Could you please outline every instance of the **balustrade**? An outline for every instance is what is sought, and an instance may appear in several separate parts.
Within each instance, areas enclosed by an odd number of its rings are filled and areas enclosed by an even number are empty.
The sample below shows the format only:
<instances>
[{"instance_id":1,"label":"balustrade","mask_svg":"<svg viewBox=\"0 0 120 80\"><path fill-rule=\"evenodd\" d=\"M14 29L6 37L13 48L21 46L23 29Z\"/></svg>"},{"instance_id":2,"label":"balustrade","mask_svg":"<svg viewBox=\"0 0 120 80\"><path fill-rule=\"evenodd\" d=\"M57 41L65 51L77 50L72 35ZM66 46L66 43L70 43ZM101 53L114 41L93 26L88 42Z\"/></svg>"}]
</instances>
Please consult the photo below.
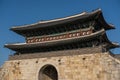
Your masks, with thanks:
<instances>
[{"instance_id":1,"label":"balustrade","mask_svg":"<svg viewBox=\"0 0 120 80\"><path fill-rule=\"evenodd\" d=\"M59 40L64 39L72 38L82 36L89 35L93 32L92 31L91 29L87 30L81 30L83 31L79 30L71 32L66 32L61 34L55 35L51 35L40 37L34 37L30 39L29 38L25 41L28 43L40 42L49 41Z\"/></svg>"}]
</instances>

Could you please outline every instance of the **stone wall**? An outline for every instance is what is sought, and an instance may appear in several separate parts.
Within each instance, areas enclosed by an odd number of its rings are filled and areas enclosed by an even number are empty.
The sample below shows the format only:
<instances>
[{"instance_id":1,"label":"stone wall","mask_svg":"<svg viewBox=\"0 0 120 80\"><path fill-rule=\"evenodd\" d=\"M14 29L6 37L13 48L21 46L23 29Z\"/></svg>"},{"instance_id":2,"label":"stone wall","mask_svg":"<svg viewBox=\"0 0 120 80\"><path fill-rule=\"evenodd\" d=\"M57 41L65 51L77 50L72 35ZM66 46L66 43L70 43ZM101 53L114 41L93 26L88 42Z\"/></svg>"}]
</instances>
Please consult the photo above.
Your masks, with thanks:
<instances>
[{"instance_id":1,"label":"stone wall","mask_svg":"<svg viewBox=\"0 0 120 80\"><path fill-rule=\"evenodd\" d=\"M100 46L96 47L94 47L90 48L92 47L78 49L65 50L59 51L43 52L41 53L30 53L26 54L14 55L9 56L9 60L15 60L28 59L38 58L51 57L65 56L76 55L88 54L97 53L101 53L102 51L102 47Z\"/></svg>"},{"instance_id":2,"label":"stone wall","mask_svg":"<svg viewBox=\"0 0 120 80\"><path fill-rule=\"evenodd\" d=\"M40 80L37 78L41 77L39 75L40 72L39 72L43 67L43 66L47 65L51 65L55 67L57 71L58 75L58 80L120 80L120 60L112 56L111 56L109 52L101 53L95 52L97 53L88 54L84 54L68 55L60 56L40 57L28 59L19 59L6 61L0 73L0 80ZM74 51L76 53L78 53L77 49L76 52Z\"/></svg>"}]
</instances>

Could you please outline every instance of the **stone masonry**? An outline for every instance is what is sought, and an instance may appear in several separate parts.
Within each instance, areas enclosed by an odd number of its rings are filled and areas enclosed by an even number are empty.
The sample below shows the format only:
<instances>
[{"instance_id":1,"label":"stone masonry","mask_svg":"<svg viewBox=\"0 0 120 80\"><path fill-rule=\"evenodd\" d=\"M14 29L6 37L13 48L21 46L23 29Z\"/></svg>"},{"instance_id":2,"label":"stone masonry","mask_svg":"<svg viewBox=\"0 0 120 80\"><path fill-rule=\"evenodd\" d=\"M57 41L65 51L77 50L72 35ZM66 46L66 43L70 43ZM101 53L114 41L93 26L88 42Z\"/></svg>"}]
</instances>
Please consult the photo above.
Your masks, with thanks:
<instances>
[{"instance_id":1,"label":"stone masonry","mask_svg":"<svg viewBox=\"0 0 120 80\"><path fill-rule=\"evenodd\" d=\"M6 61L4 65L2 67L0 74L0 80L39 80L39 72L42 67L46 65L51 65L55 67L57 71L58 75L58 80L120 80L120 60L114 57L115 56L110 54L112 53L108 52L103 52L105 53L99 52L93 52L95 53L85 54L67 55L57 56L41 57L22 59L15 59ZM59 53L63 53L63 51L59 51ZM78 53L77 49L76 52L74 51L76 53ZM69 49L68 52L69 54ZM50 53L52 53L51 51ZM66 52L67 54L67 51Z\"/></svg>"}]
</instances>

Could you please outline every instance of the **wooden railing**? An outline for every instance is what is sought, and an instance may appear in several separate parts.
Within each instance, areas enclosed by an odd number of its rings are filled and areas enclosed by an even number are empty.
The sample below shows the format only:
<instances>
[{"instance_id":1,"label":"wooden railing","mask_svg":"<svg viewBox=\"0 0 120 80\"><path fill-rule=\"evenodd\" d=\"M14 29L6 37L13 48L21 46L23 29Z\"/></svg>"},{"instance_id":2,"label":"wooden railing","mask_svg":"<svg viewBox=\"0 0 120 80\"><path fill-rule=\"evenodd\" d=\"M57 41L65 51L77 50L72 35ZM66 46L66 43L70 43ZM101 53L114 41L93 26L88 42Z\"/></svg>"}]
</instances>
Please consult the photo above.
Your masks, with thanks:
<instances>
[{"instance_id":1,"label":"wooden railing","mask_svg":"<svg viewBox=\"0 0 120 80\"><path fill-rule=\"evenodd\" d=\"M40 42L47 41L58 40L63 39L76 37L81 36L90 35L91 34L93 30L90 28L89 29L79 30L68 32L62 33L55 35L57 34L53 35L55 34L51 35L50 35L39 37L37 37L27 38L26 43L31 43Z\"/></svg>"}]
</instances>

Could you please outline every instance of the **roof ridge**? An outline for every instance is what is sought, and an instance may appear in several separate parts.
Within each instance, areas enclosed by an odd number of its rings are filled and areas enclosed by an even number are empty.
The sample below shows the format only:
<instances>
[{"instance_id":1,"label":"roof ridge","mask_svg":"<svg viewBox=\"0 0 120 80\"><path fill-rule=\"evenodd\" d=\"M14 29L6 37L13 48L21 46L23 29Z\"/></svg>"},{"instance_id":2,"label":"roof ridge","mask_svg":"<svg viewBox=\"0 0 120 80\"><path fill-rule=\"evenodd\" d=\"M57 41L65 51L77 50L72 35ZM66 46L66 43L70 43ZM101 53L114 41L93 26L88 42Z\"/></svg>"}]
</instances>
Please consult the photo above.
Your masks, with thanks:
<instances>
[{"instance_id":1,"label":"roof ridge","mask_svg":"<svg viewBox=\"0 0 120 80\"><path fill-rule=\"evenodd\" d=\"M82 16L88 14L95 13L100 11L101 13L101 9L96 9L98 10L94 10L91 12L85 12L85 11L78 14L73 15L65 17L53 19L40 21L32 24L29 24L21 26L15 26L11 28L18 28L21 27L19 28L24 27L31 26L39 24L47 23L51 22L64 20L77 17L80 16Z\"/></svg>"}]
</instances>

